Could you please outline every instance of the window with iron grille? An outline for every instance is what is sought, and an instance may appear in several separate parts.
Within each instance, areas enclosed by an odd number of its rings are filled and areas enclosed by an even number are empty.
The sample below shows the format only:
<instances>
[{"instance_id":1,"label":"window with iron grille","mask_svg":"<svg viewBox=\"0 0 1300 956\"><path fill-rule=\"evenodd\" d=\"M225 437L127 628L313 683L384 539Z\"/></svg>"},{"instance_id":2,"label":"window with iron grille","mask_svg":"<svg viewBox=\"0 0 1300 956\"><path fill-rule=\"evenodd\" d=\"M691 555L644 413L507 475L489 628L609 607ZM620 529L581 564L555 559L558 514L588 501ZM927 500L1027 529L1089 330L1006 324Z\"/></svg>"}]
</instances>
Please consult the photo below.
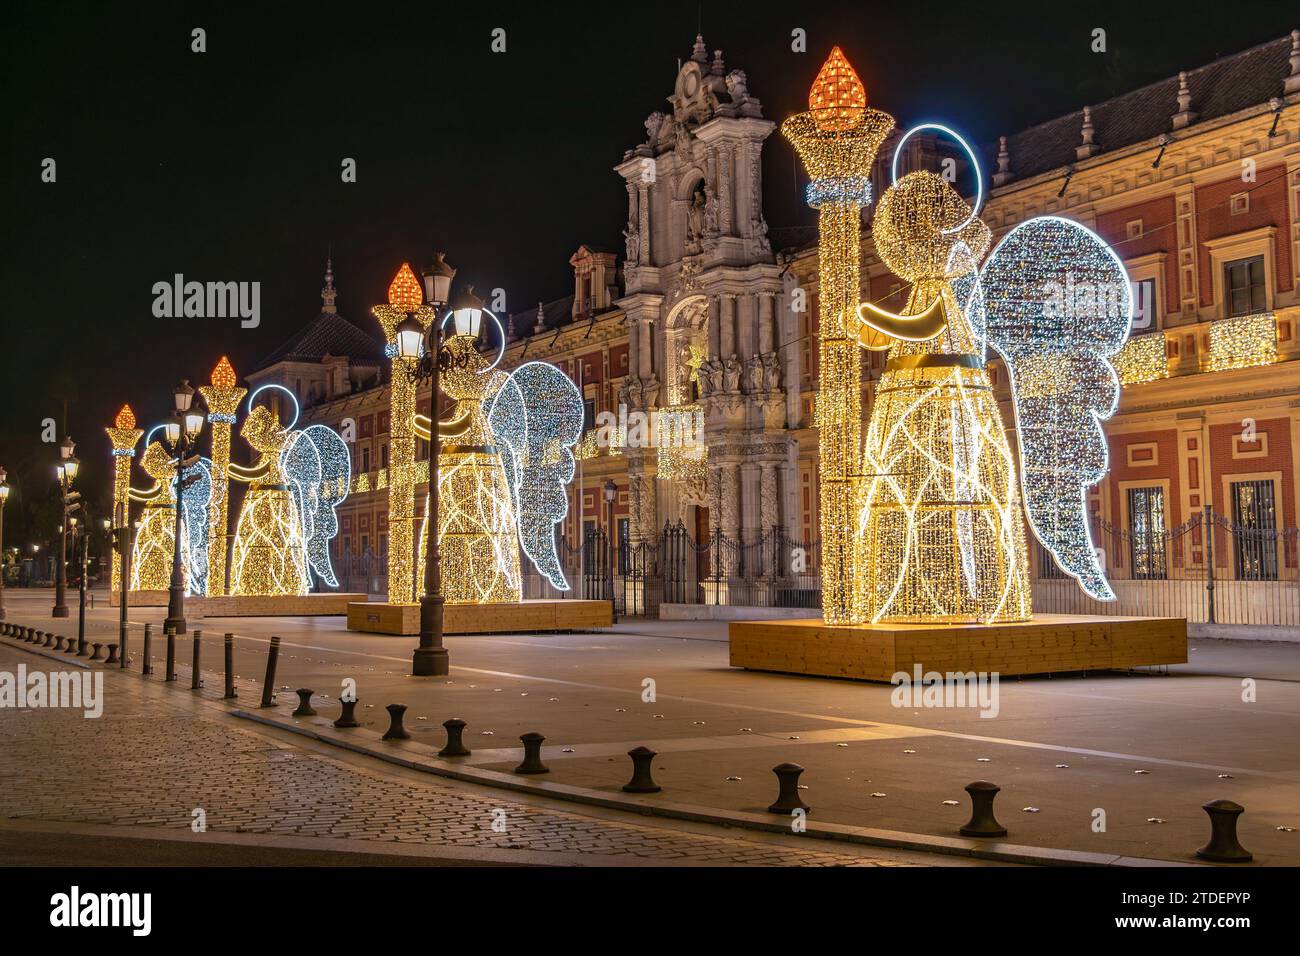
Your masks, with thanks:
<instances>
[{"instance_id":1,"label":"window with iron grille","mask_svg":"<svg viewBox=\"0 0 1300 956\"><path fill-rule=\"evenodd\" d=\"M1127 492L1129 525L1129 554L1132 577L1142 579L1164 579L1168 577L1165 550L1165 509L1163 487L1130 488Z\"/></svg>"},{"instance_id":2,"label":"window with iron grille","mask_svg":"<svg viewBox=\"0 0 1300 956\"><path fill-rule=\"evenodd\" d=\"M1234 535L1234 566L1238 580L1274 581L1278 579L1277 556L1277 529L1273 481L1264 479L1231 483L1231 503L1233 511Z\"/></svg>"}]
</instances>

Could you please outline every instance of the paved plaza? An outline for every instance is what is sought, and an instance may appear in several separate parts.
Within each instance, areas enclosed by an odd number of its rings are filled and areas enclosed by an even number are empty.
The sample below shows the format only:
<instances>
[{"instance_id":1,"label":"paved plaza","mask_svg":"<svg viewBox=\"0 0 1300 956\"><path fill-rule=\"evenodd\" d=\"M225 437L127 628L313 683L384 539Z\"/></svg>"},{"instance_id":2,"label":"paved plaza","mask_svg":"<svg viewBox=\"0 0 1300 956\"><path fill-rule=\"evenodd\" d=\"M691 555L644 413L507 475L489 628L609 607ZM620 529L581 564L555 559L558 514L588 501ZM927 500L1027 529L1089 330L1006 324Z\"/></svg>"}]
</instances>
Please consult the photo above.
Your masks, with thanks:
<instances>
[{"instance_id":1,"label":"paved plaza","mask_svg":"<svg viewBox=\"0 0 1300 956\"><path fill-rule=\"evenodd\" d=\"M738 671L727 666L726 624L631 620L603 633L449 637L452 671L448 679L407 677L413 639L349 633L340 618L191 620L203 633L203 693L189 692L190 636L178 640L179 682L163 684L162 608L131 610L133 668L108 682L104 717L95 721L62 711L0 712L0 805L7 824L189 829L191 809L206 807L209 831L460 848L462 859L495 862L501 853L540 853L557 862L728 863L969 863L956 832L970 814L964 785L983 778L1002 787L995 808L1012 844L1044 850L1043 859L1188 861L1210 832L1202 804L1225 797L1245 806L1238 834L1259 865L1296 865L1300 854L1300 644L1192 640L1190 662L1161 672L1002 681L994 717L973 708L895 707L889 686ZM802 797L812 808L808 834L772 836L752 830L777 793L772 767L788 760L804 766ZM631 771L626 751L640 744L659 752L652 769L662 793L632 798L620 791ZM892 830L947 853L930 855L813 838ZM9 620L47 626L48 593L9 591ZM362 729L336 732L331 725L344 679L356 680ZM234 632L240 700L221 703L221 633ZM276 709L257 708L270 636L281 636ZM518 777L521 733L542 732L547 775ZM448 717L464 719L471 757L437 760ZM411 742L381 742L388 703L406 703ZM102 598L89 616L90 640L116 640L116 614ZM155 624L153 678L140 680L141 626ZM9 641L0 644L0 670L38 660ZM292 718L300 686L314 689L317 718ZM630 817L618 808L659 808L669 815ZM506 808L507 832L492 832L493 810Z\"/></svg>"}]
</instances>

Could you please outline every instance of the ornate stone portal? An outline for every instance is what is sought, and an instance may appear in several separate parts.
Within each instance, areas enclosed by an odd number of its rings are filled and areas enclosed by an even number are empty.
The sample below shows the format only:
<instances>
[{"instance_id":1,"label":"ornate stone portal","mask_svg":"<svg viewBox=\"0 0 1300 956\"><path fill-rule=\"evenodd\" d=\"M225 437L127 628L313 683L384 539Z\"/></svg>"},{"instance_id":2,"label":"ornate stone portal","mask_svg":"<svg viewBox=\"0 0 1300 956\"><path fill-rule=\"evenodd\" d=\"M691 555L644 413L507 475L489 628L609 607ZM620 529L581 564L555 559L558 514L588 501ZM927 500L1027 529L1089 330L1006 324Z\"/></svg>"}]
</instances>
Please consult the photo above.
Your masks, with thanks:
<instances>
[{"instance_id":1,"label":"ornate stone portal","mask_svg":"<svg viewBox=\"0 0 1300 956\"><path fill-rule=\"evenodd\" d=\"M655 112L646 120L647 141L628 151L616 169L624 178L628 196L626 295L618 303L626 312L630 335L630 371L621 399L630 411L642 411L662 426L652 431L660 443L682 433L691 421L702 421L705 454L697 460L680 448L628 447L632 540L653 536L667 522L681 521L696 535L720 528L733 542L756 542L778 525L794 537L798 528L796 442L790 430L797 423L798 403L787 401L786 384L798 331L787 288L771 248L762 211L761 147L776 125L762 116L761 103L750 94L745 72L726 69L720 50L711 57L699 36L690 59L681 66L669 104L672 113Z\"/></svg>"}]
</instances>

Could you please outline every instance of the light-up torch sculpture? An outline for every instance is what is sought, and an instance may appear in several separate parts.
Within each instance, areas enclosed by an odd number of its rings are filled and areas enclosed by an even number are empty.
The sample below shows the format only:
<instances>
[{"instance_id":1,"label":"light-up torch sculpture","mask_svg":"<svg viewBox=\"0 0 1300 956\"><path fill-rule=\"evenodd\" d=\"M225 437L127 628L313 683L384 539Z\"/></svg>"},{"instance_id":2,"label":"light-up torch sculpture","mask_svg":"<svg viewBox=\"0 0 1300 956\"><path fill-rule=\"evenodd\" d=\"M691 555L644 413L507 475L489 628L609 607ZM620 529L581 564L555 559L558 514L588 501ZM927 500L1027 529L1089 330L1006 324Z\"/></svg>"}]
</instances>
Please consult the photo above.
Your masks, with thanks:
<instances>
[{"instance_id":1,"label":"light-up torch sculpture","mask_svg":"<svg viewBox=\"0 0 1300 956\"><path fill-rule=\"evenodd\" d=\"M386 337L386 353L393 361L390 379L390 448L388 482L389 497L388 603L399 605L415 604L415 530L416 442L415 425L417 386L412 371L419 357L399 348L398 327L408 318L426 332L437 316L437 308L426 304L421 284L408 263L403 263L388 289L388 304L373 306L372 312L380 323Z\"/></svg>"},{"instance_id":2,"label":"light-up torch sculpture","mask_svg":"<svg viewBox=\"0 0 1300 956\"><path fill-rule=\"evenodd\" d=\"M137 418L129 405L124 405L119 411L112 427L105 429L112 446L114 473L112 527L119 534L130 524L129 498L132 461L143 430L136 428ZM111 569L111 593L116 594L120 593L123 567L124 548L113 548Z\"/></svg>"},{"instance_id":3,"label":"light-up torch sculpture","mask_svg":"<svg viewBox=\"0 0 1300 956\"><path fill-rule=\"evenodd\" d=\"M809 205L819 210L819 391L816 402L816 417L819 428L822 610L827 623L859 623L864 617L857 580L858 554L855 478L861 455L861 375L856 311L860 300L860 212L871 200L869 176L875 157L895 123L891 115L866 107L866 90L838 47L833 48L809 92L809 111L790 117L782 125L782 134L792 142L811 178L806 195Z\"/></svg>"},{"instance_id":4,"label":"light-up torch sculpture","mask_svg":"<svg viewBox=\"0 0 1300 956\"><path fill-rule=\"evenodd\" d=\"M224 595L226 591L226 557L228 549L228 517L229 467L231 463L231 434L239 406L248 390L238 386L235 372L227 357L222 356L212 373L211 384L198 389L208 411L207 417L211 431L212 495L209 513L208 550L206 592L209 596Z\"/></svg>"}]
</instances>

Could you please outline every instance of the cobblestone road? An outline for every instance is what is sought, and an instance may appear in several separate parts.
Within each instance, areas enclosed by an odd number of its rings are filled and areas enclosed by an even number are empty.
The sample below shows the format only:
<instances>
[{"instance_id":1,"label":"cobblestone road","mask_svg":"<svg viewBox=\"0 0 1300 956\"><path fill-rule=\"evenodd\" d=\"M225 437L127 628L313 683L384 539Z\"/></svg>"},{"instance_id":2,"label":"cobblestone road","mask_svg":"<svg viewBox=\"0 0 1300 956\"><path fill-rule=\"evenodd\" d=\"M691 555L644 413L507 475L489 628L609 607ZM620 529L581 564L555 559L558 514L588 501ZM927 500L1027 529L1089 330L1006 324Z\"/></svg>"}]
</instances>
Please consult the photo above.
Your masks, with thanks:
<instances>
[{"instance_id":1,"label":"cobblestone road","mask_svg":"<svg viewBox=\"0 0 1300 956\"><path fill-rule=\"evenodd\" d=\"M133 674L106 673L106 710L100 719L86 719L78 709L0 709L0 816L11 820L190 830L194 809L204 810L208 831L412 844L492 850L521 849L555 854L557 864L592 856L631 858L651 866L676 864L858 866L908 865L906 860L884 851L847 847L831 852L799 843L801 838L747 838L712 829L651 826L502 799L490 791L401 778L381 767L319 754L273 734L249 730L171 688L145 682ZM31 669L60 669L60 664L0 642L0 670L15 672L20 661ZM505 832L494 832L493 822L505 823Z\"/></svg>"}]
</instances>

